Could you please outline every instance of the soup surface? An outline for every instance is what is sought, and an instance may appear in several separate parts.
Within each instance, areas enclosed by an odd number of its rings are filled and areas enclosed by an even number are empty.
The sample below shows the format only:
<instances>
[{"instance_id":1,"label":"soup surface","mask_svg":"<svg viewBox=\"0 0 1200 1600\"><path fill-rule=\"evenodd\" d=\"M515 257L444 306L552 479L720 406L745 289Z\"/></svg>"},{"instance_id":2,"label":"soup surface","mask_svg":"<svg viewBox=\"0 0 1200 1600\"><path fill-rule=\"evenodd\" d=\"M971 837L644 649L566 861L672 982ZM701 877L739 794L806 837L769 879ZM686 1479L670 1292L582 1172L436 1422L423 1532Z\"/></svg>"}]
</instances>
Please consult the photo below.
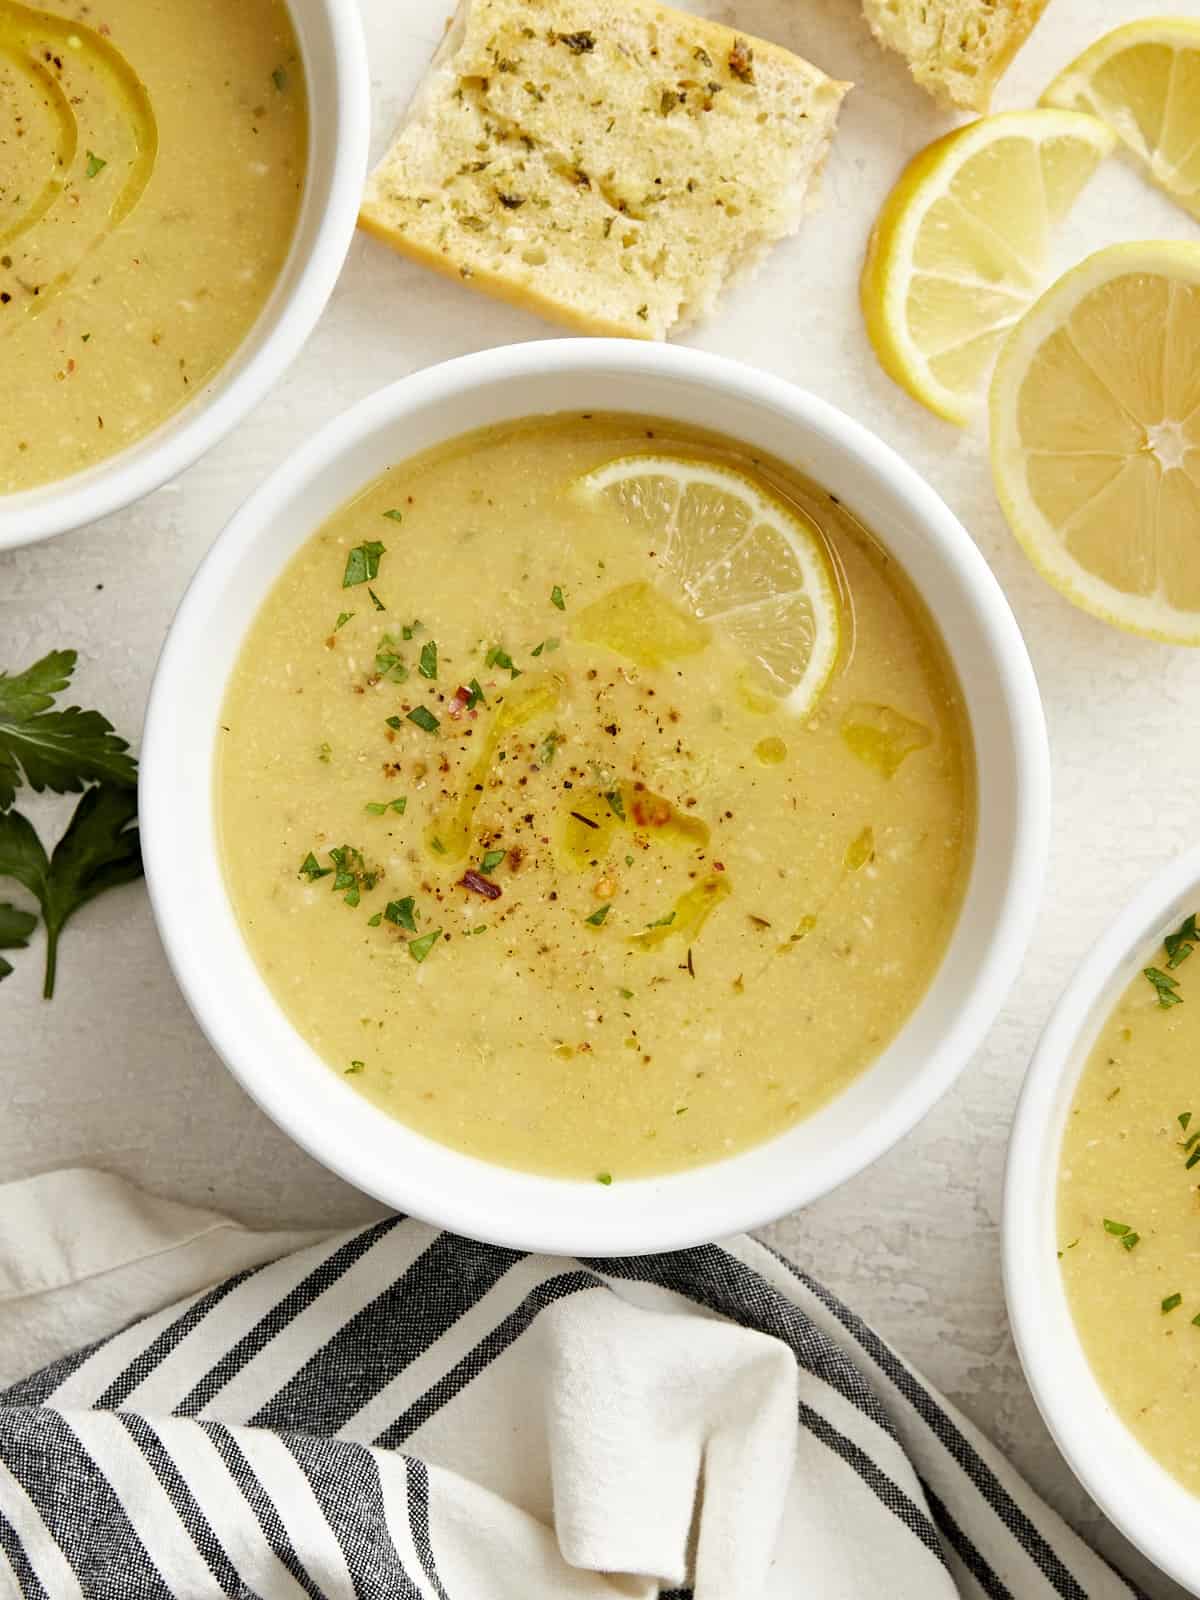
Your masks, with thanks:
<instances>
[{"instance_id":1,"label":"soup surface","mask_svg":"<svg viewBox=\"0 0 1200 1600\"><path fill-rule=\"evenodd\" d=\"M283 0L46 0L40 8L0 1L0 493L27 489L93 465L136 440L188 401L230 356L262 307L289 250L303 186L307 138L306 94L296 39Z\"/></svg>"},{"instance_id":2,"label":"soup surface","mask_svg":"<svg viewBox=\"0 0 1200 1600\"><path fill-rule=\"evenodd\" d=\"M1200 1442L1192 1425L1200 1410L1200 1091L1195 1065L1200 1057L1200 955L1192 968L1183 964L1197 937L1191 918L1155 957L1156 964L1134 979L1106 1023L1087 1062L1069 1114L1062 1149L1058 1196L1060 1261L1071 1310L1091 1366L1115 1409L1146 1448L1191 1490L1200 1494Z\"/></svg>"},{"instance_id":3,"label":"soup surface","mask_svg":"<svg viewBox=\"0 0 1200 1600\"><path fill-rule=\"evenodd\" d=\"M869 534L817 487L673 425L597 415L537 419L468 436L387 471L304 545L276 583L247 636L224 706L218 782L221 840L232 899L251 952L298 1030L353 1087L428 1136L500 1164L605 1182L707 1162L778 1133L834 1095L881 1050L918 1001L939 960L960 901L973 835L973 758L958 689L943 648L910 586ZM653 505L637 527L617 505L580 495L579 476L613 459L651 451L741 467L821 528L842 589L841 653L812 716L792 716L728 628L699 622L665 570Z\"/></svg>"}]
</instances>

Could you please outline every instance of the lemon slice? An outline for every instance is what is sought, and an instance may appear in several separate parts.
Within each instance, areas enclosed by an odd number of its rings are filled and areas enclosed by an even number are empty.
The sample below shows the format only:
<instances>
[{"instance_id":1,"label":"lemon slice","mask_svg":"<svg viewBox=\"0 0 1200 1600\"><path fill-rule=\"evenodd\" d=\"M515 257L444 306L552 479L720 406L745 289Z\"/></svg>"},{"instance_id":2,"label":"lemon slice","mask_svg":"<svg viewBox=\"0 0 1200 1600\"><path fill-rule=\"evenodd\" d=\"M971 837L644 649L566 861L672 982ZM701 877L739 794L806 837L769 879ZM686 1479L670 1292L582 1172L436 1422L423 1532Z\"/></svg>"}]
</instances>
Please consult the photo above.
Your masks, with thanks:
<instances>
[{"instance_id":1,"label":"lemon slice","mask_svg":"<svg viewBox=\"0 0 1200 1600\"><path fill-rule=\"evenodd\" d=\"M1194 216L1200 217L1200 20L1179 17L1143 19L1108 33L1073 61L1051 84L1042 97L1042 105L1078 109L1100 117L1122 142L1144 162L1152 178Z\"/></svg>"},{"instance_id":2,"label":"lemon slice","mask_svg":"<svg viewBox=\"0 0 1200 1600\"><path fill-rule=\"evenodd\" d=\"M886 372L919 401L945 419L961 424L970 419L1002 341L1041 287L1046 271L1050 230L1067 212L1100 161L1113 150L1116 136L1099 121L1076 112L1037 110L984 117L935 141L913 159L884 204L872 232L861 282L861 303L870 339Z\"/></svg>"},{"instance_id":3,"label":"lemon slice","mask_svg":"<svg viewBox=\"0 0 1200 1600\"><path fill-rule=\"evenodd\" d=\"M1090 257L1052 286L1016 326L998 359L990 394L992 464L999 499L1014 533L1042 574L1081 608L1121 627L1172 642L1200 645L1200 364L1200 244L1149 242L1113 246Z\"/></svg>"},{"instance_id":4,"label":"lemon slice","mask_svg":"<svg viewBox=\"0 0 1200 1600\"><path fill-rule=\"evenodd\" d=\"M839 649L840 609L837 588L822 536L813 522L737 471L709 461L660 455L643 455L612 459L577 481L577 493L615 509L681 591L693 616L718 628L756 670L756 678L796 716L806 715L815 705L836 664Z\"/></svg>"}]
</instances>

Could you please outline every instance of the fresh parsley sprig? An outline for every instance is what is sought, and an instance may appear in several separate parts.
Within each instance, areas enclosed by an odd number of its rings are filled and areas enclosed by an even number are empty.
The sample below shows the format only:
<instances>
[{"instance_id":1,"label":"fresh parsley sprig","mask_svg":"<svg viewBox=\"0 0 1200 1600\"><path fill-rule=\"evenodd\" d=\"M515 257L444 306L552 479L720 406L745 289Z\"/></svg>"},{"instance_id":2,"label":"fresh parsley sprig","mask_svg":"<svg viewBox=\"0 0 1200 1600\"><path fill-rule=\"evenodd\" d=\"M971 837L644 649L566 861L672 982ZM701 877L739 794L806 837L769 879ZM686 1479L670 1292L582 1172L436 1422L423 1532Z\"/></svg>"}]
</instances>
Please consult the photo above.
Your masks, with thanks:
<instances>
[{"instance_id":1,"label":"fresh parsley sprig","mask_svg":"<svg viewBox=\"0 0 1200 1600\"><path fill-rule=\"evenodd\" d=\"M136 821L136 762L128 753L128 745L99 712L73 707L54 709L54 699L68 687L77 660L76 651L53 651L19 674L0 673L0 877L17 881L37 900L47 937L44 997L53 997L60 935L74 913L105 890L135 880L143 873ZM83 793L66 830L49 855L27 817L12 808L22 782L36 792ZM38 920L35 914L3 901L0 905L0 950L25 948ZM0 957L0 981L14 969Z\"/></svg>"}]
</instances>

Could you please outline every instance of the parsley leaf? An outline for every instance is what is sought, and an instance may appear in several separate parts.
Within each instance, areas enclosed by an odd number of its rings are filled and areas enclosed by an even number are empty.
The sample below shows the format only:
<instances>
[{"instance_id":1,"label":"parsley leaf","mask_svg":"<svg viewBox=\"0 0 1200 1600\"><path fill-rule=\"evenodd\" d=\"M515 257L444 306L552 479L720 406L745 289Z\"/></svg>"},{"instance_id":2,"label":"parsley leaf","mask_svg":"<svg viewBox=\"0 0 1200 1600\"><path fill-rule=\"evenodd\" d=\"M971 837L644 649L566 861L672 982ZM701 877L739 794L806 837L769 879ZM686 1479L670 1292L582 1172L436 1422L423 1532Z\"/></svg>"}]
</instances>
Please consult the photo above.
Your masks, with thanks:
<instances>
[{"instance_id":1,"label":"parsley leaf","mask_svg":"<svg viewBox=\"0 0 1200 1600\"><path fill-rule=\"evenodd\" d=\"M1173 970L1183 963L1190 955L1195 944L1200 942L1200 932L1197 928L1195 913L1189 915L1179 929L1164 938L1164 948L1168 957L1167 966L1168 970Z\"/></svg>"},{"instance_id":2,"label":"parsley leaf","mask_svg":"<svg viewBox=\"0 0 1200 1600\"><path fill-rule=\"evenodd\" d=\"M412 932L416 933L416 924L414 914L414 897L408 896L388 903L383 914L386 921Z\"/></svg>"},{"instance_id":3,"label":"parsley leaf","mask_svg":"<svg viewBox=\"0 0 1200 1600\"><path fill-rule=\"evenodd\" d=\"M131 788L136 782L136 763L127 753L129 743L115 734L110 723L98 712L72 707L65 710L51 710L55 696L67 687L76 663L76 651L53 651L16 676L0 673L0 811L12 805L22 777L37 792L49 789L56 793L79 792L87 783L105 781Z\"/></svg>"},{"instance_id":4,"label":"parsley leaf","mask_svg":"<svg viewBox=\"0 0 1200 1600\"><path fill-rule=\"evenodd\" d=\"M611 904L604 904L585 919L588 924L594 926L602 926L611 909Z\"/></svg>"},{"instance_id":5,"label":"parsley leaf","mask_svg":"<svg viewBox=\"0 0 1200 1600\"><path fill-rule=\"evenodd\" d=\"M1183 1003L1183 997L1178 994L1178 981L1156 967L1147 967L1142 973L1156 991L1159 1007L1166 1008Z\"/></svg>"},{"instance_id":6,"label":"parsley leaf","mask_svg":"<svg viewBox=\"0 0 1200 1600\"><path fill-rule=\"evenodd\" d=\"M469 684L469 696L466 701L464 709L471 711L479 703L487 704L484 693L477 680L472 678Z\"/></svg>"},{"instance_id":7,"label":"parsley leaf","mask_svg":"<svg viewBox=\"0 0 1200 1600\"><path fill-rule=\"evenodd\" d=\"M86 163L85 176L89 179L95 178L108 164L106 160L99 157L89 149L86 153Z\"/></svg>"},{"instance_id":8,"label":"parsley leaf","mask_svg":"<svg viewBox=\"0 0 1200 1600\"><path fill-rule=\"evenodd\" d=\"M425 706L418 706L407 712L407 718L428 733L437 733L440 725L438 720Z\"/></svg>"},{"instance_id":9,"label":"parsley leaf","mask_svg":"<svg viewBox=\"0 0 1200 1600\"><path fill-rule=\"evenodd\" d=\"M504 862L508 850L498 848L489 850L483 855L480 870L487 875Z\"/></svg>"},{"instance_id":10,"label":"parsley leaf","mask_svg":"<svg viewBox=\"0 0 1200 1600\"><path fill-rule=\"evenodd\" d=\"M368 586L368 594L376 611L385 611L386 607L376 594L373 588Z\"/></svg>"},{"instance_id":11,"label":"parsley leaf","mask_svg":"<svg viewBox=\"0 0 1200 1600\"><path fill-rule=\"evenodd\" d=\"M391 508L381 513L385 518L400 523L403 519L403 514L399 509Z\"/></svg>"},{"instance_id":12,"label":"parsley leaf","mask_svg":"<svg viewBox=\"0 0 1200 1600\"><path fill-rule=\"evenodd\" d=\"M424 961L434 946L442 938L442 929L437 929L408 942L408 951L413 960L419 963Z\"/></svg>"},{"instance_id":13,"label":"parsley leaf","mask_svg":"<svg viewBox=\"0 0 1200 1600\"><path fill-rule=\"evenodd\" d=\"M0 950L13 950L27 947L29 936L35 928L38 920L36 914L25 911L9 903L0 902ZM0 981L13 971L12 965L0 955Z\"/></svg>"},{"instance_id":14,"label":"parsley leaf","mask_svg":"<svg viewBox=\"0 0 1200 1600\"><path fill-rule=\"evenodd\" d=\"M343 588L371 582L377 577L381 557L386 551L386 547L378 541L365 541L361 544L354 547L348 552L342 581Z\"/></svg>"},{"instance_id":15,"label":"parsley leaf","mask_svg":"<svg viewBox=\"0 0 1200 1600\"><path fill-rule=\"evenodd\" d=\"M420 675L428 680L436 680L438 673L438 648L435 640L430 640L423 645L420 652L419 671Z\"/></svg>"},{"instance_id":16,"label":"parsley leaf","mask_svg":"<svg viewBox=\"0 0 1200 1600\"><path fill-rule=\"evenodd\" d=\"M605 798L611 810L616 817L623 822L626 817L622 795L619 790L614 789L605 793Z\"/></svg>"},{"instance_id":17,"label":"parsley leaf","mask_svg":"<svg viewBox=\"0 0 1200 1600\"><path fill-rule=\"evenodd\" d=\"M66 830L49 858L30 823L19 812L0 813L0 877L14 878L34 895L41 909L47 935L44 997L53 997L59 937L68 921L79 908L108 888L135 880L142 872L139 836L135 824L137 807L136 790L104 782L88 790L80 800Z\"/></svg>"},{"instance_id":18,"label":"parsley leaf","mask_svg":"<svg viewBox=\"0 0 1200 1600\"><path fill-rule=\"evenodd\" d=\"M310 882L314 882L331 873L334 869L321 867L314 854L310 851L302 862L298 870L298 876L303 876Z\"/></svg>"}]
</instances>

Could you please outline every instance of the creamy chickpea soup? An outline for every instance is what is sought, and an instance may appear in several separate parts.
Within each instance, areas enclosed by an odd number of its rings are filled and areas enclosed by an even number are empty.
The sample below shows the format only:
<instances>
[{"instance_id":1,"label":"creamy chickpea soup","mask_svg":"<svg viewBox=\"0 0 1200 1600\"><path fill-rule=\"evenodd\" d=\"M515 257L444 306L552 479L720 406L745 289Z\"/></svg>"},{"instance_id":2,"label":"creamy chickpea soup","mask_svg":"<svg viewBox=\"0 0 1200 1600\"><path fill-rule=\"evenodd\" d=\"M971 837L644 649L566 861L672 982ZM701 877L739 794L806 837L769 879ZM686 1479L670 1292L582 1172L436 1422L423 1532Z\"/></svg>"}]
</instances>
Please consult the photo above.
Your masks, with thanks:
<instances>
[{"instance_id":1,"label":"creamy chickpea soup","mask_svg":"<svg viewBox=\"0 0 1200 1600\"><path fill-rule=\"evenodd\" d=\"M230 357L261 309L287 256L299 207L306 165L307 115L304 76L295 35L283 0L46 0L38 7L0 1L0 494L27 489L96 464L146 434L194 395Z\"/></svg>"},{"instance_id":2,"label":"creamy chickpea soup","mask_svg":"<svg viewBox=\"0 0 1200 1600\"><path fill-rule=\"evenodd\" d=\"M1115 1410L1151 1454L1193 1492L1200 1493L1200 1443L1190 1422L1200 1409L1200 1099L1196 1068L1200 1053L1200 954L1193 967L1183 965L1200 941L1194 917L1189 917L1127 989L1101 1031L1087 1062L1068 1116L1062 1147L1058 1192L1059 1257L1069 1304L1089 1362Z\"/></svg>"},{"instance_id":3,"label":"creamy chickpea soup","mask_svg":"<svg viewBox=\"0 0 1200 1600\"><path fill-rule=\"evenodd\" d=\"M869 532L817 486L713 438L625 415L540 418L471 435L390 469L319 529L282 573L250 629L229 687L220 734L218 817L229 890L249 948L294 1026L349 1085L422 1134L501 1165L604 1182L707 1163L777 1134L833 1097L882 1050L918 1002L940 959L959 906L973 841L973 754L959 690L943 644L909 583ZM738 521L739 494L813 545L809 582L830 578L823 623L786 586L786 547ZM841 630L830 677L805 714L796 714L800 667L826 623ZM594 488L617 478L638 485L631 497Z\"/></svg>"}]
</instances>

